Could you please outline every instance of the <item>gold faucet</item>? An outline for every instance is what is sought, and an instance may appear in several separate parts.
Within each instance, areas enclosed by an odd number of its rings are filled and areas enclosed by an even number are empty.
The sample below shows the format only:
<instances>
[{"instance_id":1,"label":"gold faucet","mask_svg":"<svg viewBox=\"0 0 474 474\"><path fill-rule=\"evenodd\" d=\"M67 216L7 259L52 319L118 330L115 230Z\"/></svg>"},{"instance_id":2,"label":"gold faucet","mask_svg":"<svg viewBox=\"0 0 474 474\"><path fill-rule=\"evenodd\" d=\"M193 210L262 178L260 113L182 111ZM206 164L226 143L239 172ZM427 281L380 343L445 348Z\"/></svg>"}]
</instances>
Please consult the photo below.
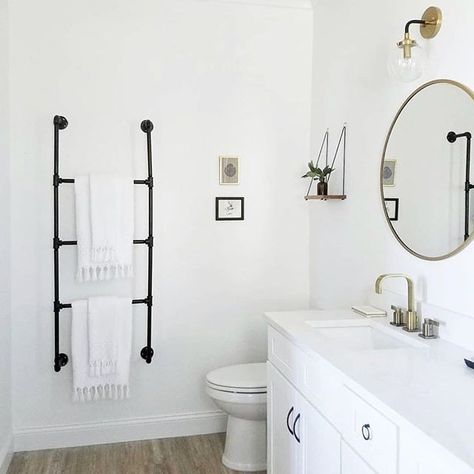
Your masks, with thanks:
<instances>
[{"instance_id":1,"label":"gold faucet","mask_svg":"<svg viewBox=\"0 0 474 474\"><path fill-rule=\"evenodd\" d=\"M378 277L375 283L375 290L377 294L382 294L382 283L384 279L391 278L403 278L407 281L408 289L408 309L406 313L406 325L402 328L409 332L414 332L419 331L418 318L415 306L414 282L407 276L403 274L383 274Z\"/></svg>"}]
</instances>

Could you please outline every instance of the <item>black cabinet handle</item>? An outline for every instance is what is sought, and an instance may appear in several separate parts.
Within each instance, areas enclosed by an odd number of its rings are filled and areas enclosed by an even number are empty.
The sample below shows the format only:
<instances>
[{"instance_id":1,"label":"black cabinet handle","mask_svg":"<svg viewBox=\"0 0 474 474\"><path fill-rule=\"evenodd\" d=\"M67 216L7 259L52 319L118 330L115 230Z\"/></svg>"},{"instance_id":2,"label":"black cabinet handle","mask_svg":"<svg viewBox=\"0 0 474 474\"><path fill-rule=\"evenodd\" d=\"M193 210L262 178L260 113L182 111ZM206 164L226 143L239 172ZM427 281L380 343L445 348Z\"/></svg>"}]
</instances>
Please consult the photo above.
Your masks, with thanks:
<instances>
[{"instance_id":1,"label":"black cabinet handle","mask_svg":"<svg viewBox=\"0 0 474 474\"><path fill-rule=\"evenodd\" d=\"M290 417L294 410L294 406L293 408L292 406L287 415L286 421L287 427L287 428L291 435L294 435L294 433L291 428L289 423Z\"/></svg>"},{"instance_id":2,"label":"black cabinet handle","mask_svg":"<svg viewBox=\"0 0 474 474\"><path fill-rule=\"evenodd\" d=\"M361 429L363 438L367 441L371 439L371 435L370 424L364 424Z\"/></svg>"},{"instance_id":3,"label":"black cabinet handle","mask_svg":"<svg viewBox=\"0 0 474 474\"><path fill-rule=\"evenodd\" d=\"M297 424L299 421L301 417L301 414L298 414L295 419L293 425L293 430L294 436L298 443L300 443L300 438L297 434Z\"/></svg>"}]
</instances>

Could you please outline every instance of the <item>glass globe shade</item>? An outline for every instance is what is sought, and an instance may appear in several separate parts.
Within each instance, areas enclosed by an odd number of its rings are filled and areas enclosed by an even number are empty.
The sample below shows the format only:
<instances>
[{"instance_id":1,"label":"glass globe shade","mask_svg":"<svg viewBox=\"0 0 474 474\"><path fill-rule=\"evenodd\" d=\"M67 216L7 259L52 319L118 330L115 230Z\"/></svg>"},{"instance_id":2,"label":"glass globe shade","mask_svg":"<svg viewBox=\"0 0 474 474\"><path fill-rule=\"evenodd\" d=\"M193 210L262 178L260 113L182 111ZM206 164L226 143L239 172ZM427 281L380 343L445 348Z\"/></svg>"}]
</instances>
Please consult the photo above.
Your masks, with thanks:
<instances>
[{"instance_id":1,"label":"glass globe shade","mask_svg":"<svg viewBox=\"0 0 474 474\"><path fill-rule=\"evenodd\" d=\"M415 43L411 49L411 58L404 58L403 52L403 48L397 46L396 48L392 49L388 63L388 69L391 76L400 81L405 82L411 82L421 77L424 71L426 63L426 56L422 48Z\"/></svg>"}]
</instances>

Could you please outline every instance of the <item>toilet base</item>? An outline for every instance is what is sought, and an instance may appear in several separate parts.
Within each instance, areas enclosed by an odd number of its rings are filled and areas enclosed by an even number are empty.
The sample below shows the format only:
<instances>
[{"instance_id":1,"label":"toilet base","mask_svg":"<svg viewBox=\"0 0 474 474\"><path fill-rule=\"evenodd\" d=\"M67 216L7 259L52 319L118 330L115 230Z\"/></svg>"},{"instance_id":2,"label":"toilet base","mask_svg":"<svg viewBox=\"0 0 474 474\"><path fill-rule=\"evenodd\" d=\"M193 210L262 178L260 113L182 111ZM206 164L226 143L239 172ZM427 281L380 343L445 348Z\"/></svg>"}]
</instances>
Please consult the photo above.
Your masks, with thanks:
<instances>
[{"instance_id":1,"label":"toilet base","mask_svg":"<svg viewBox=\"0 0 474 474\"><path fill-rule=\"evenodd\" d=\"M266 470L267 465L266 458L266 449L267 445L266 438L266 420L255 421L238 418L228 415L226 439L224 453L222 459L223 464L228 468L239 471L261 471Z\"/></svg>"}]
</instances>

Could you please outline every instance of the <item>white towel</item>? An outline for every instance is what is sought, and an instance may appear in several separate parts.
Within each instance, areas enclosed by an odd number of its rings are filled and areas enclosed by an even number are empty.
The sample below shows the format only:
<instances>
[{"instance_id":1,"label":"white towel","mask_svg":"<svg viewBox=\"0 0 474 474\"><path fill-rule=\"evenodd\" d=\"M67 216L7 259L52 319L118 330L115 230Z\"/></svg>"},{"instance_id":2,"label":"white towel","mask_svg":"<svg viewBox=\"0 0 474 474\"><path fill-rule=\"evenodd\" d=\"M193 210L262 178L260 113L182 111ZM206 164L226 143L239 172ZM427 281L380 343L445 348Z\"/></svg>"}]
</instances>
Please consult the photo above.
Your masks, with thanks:
<instances>
[{"instance_id":1,"label":"white towel","mask_svg":"<svg viewBox=\"0 0 474 474\"><path fill-rule=\"evenodd\" d=\"M125 312L125 317L130 308L130 301L126 299L124 304L115 297L96 297L88 299L88 324L89 358L90 376L99 376L117 373L118 352L119 348L118 331L118 325Z\"/></svg>"},{"instance_id":2,"label":"white towel","mask_svg":"<svg viewBox=\"0 0 474 474\"><path fill-rule=\"evenodd\" d=\"M125 278L133 276L133 258L134 200L133 182L132 178L109 175L92 175L75 177L76 227L78 246L78 264L77 277L78 281L101 280L116 278Z\"/></svg>"},{"instance_id":3,"label":"white towel","mask_svg":"<svg viewBox=\"0 0 474 474\"><path fill-rule=\"evenodd\" d=\"M91 376L90 358L91 346L89 322L94 318L101 318L100 314L90 315L89 311L91 306L98 308L97 301L91 304L91 300L80 300L72 303L72 329L71 333L72 343L73 393L73 401L86 401L104 399L123 399L129 397L129 381L132 335L132 306L130 298L107 298L116 311L115 318L115 334L117 350L117 360L114 373ZM102 301L102 305L106 304Z\"/></svg>"}]
</instances>

